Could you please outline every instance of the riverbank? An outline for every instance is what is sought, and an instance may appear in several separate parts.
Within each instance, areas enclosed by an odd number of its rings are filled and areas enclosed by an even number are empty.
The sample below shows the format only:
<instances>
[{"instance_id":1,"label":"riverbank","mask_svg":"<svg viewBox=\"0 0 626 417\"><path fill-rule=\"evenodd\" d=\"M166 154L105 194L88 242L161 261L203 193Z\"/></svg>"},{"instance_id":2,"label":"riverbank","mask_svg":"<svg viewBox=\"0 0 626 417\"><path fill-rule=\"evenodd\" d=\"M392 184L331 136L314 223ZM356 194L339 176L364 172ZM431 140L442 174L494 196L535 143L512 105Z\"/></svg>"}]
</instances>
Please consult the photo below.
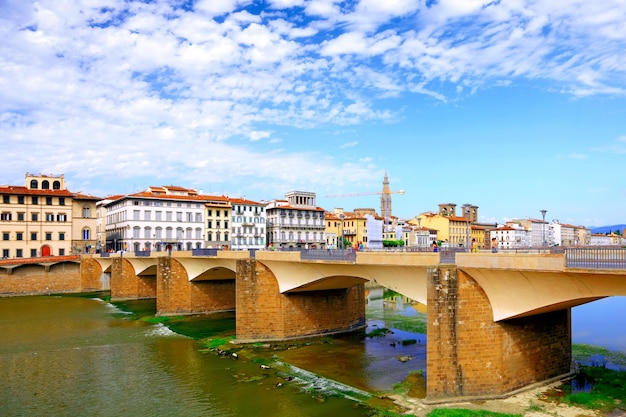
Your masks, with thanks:
<instances>
[{"instance_id":1,"label":"riverbank","mask_svg":"<svg viewBox=\"0 0 626 417\"><path fill-rule=\"evenodd\" d=\"M398 395L389 396L398 405L404 408L406 415L425 417L430 412L436 409L459 409L480 410L526 417L597 417L607 415L594 410L590 410L548 400L550 392L560 389L562 383L557 382L531 389L503 399L432 405L424 404L422 400ZM613 417L626 416L626 412L621 414L609 414Z\"/></svg>"}]
</instances>

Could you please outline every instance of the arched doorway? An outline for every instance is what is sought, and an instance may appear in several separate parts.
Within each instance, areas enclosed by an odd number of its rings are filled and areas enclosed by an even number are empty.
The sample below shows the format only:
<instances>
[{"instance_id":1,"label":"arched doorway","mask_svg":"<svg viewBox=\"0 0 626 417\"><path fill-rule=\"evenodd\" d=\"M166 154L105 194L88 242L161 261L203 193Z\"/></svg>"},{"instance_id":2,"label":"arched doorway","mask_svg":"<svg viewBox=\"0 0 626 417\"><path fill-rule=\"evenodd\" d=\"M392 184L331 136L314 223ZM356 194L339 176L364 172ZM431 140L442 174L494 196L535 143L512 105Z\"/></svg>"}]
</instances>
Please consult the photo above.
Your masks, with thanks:
<instances>
[{"instance_id":1,"label":"arched doorway","mask_svg":"<svg viewBox=\"0 0 626 417\"><path fill-rule=\"evenodd\" d=\"M50 246L44 245L41 249L41 256L45 257L50 256L51 256L51 250Z\"/></svg>"}]
</instances>

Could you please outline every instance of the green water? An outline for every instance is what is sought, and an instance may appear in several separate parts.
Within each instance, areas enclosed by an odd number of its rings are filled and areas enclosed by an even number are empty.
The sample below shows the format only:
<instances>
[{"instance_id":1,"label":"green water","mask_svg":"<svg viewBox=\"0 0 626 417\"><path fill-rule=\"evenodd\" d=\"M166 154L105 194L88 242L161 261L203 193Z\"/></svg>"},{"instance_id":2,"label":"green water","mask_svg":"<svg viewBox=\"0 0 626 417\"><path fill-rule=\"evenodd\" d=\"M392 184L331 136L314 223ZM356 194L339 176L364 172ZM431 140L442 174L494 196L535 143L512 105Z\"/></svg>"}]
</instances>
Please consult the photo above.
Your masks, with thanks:
<instances>
[{"instance_id":1,"label":"green water","mask_svg":"<svg viewBox=\"0 0 626 417\"><path fill-rule=\"evenodd\" d=\"M295 369L292 378L277 369L261 369L258 361L242 357L238 360L205 351L197 340L173 332L165 325L139 319L152 308L147 302L119 306L125 309L130 306L136 313L130 314L97 298L58 296L0 298L0 416L7 416L329 416L368 416L371 412L361 402L341 397L329 382L312 375L300 374ZM222 315L207 321L181 320L176 323L166 323L182 333L203 337L226 335L234 330L234 316Z\"/></svg>"}]
</instances>

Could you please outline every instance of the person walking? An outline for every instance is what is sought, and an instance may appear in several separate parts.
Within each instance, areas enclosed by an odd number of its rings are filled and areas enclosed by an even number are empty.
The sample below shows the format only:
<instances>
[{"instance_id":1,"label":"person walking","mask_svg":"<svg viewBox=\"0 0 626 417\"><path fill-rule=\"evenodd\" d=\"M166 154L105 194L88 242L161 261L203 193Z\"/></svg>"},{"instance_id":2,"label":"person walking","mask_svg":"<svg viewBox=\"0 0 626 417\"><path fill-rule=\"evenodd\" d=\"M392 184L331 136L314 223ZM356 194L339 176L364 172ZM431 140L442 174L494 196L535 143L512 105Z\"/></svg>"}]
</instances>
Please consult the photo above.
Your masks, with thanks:
<instances>
[{"instance_id":1,"label":"person walking","mask_svg":"<svg viewBox=\"0 0 626 417\"><path fill-rule=\"evenodd\" d=\"M470 250L473 253L478 253L479 251L478 245L475 238L474 237L471 241Z\"/></svg>"},{"instance_id":2,"label":"person walking","mask_svg":"<svg viewBox=\"0 0 626 417\"><path fill-rule=\"evenodd\" d=\"M497 253L498 251L498 243L496 238L495 237L491 239L491 249L492 253Z\"/></svg>"},{"instance_id":3,"label":"person walking","mask_svg":"<svg viewBox=\"0 0 626 417\"><path fill-rule=\"evenodd\" d=\"M433 241L433 242L431 246L433 252L438 252L438 246L436 241Z\"/></svg>"}]
</instances>

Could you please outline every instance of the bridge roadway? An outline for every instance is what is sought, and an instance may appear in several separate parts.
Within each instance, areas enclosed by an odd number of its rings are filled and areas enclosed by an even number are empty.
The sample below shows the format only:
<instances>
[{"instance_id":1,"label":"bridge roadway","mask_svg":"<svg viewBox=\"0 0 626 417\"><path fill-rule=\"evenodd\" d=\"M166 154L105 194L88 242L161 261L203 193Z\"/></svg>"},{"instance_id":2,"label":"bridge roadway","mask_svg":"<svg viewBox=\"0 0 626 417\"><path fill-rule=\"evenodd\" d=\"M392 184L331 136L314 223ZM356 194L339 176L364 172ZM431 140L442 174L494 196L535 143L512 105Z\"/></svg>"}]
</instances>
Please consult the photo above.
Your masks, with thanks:
<instances>
[{"instance_id":1,"label":"bridge roadway","mask_svg":"<svg viewBox=\"0 0 626 417\"><path fill-rule=\"evenodd\" d=\"M248 252L220 251L215 256L199 257L183 252L174 252L172 256L133 257L126 254L105 258L83 256L83 270L96 274L111 272L111 298L157 297L157 314L165 315L230 310L236 310L236 336L239 342L282 340L351 331L365 326L364 282L372 281L427 305L427 403L502 397L537 384L571 375L571 307L610 296L626 296L626 269L577 268L567 267L565 254L457 253L454 264L441 264L438 253L376 252L358 252L352 260L301 260L300 252L258 251L252 259Z\"/></svg>"}]
</instances>

